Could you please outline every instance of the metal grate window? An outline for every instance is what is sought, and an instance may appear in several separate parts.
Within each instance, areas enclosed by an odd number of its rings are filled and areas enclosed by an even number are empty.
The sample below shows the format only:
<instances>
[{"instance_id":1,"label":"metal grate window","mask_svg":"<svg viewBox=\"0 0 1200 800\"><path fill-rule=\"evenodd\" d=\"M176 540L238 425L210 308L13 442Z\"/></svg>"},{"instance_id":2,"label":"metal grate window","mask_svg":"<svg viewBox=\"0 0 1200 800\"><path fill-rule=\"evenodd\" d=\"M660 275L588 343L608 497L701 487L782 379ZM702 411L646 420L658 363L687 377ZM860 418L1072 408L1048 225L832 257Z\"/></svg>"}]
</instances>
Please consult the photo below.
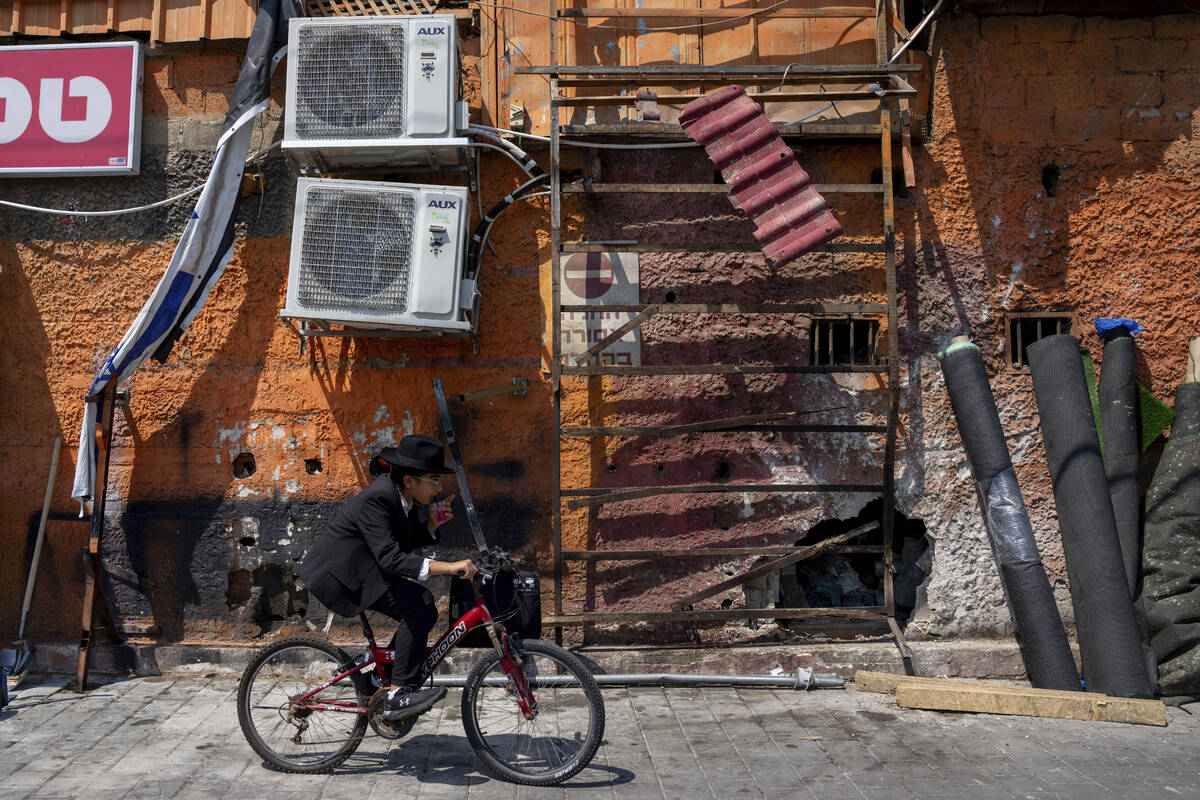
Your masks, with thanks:
<instances>
[{"instance_id":1,"label":"metal grate window","mask_svg":"<svg viewBox=\"0 0 1200 800\"><path fill-rule=\"evenodd\" d=\"M1075 329L1073 312L1012 312L1005 315L1006 339L1006 362L1010 372L1029 372L1027 349L1029 345L1045 337L1058 334L1073 334Z\"/></svg>"},{"instance_id":2,"label":"metal grate window","mask_svg":"<svg viewBox=\"0 0 1200 800\"><path fill-rule=\"evenodd\" d=\"M403 135L405 123L404 110L405 31L402 25L361 25L322 24L305 26L300 29L296 73L296 133L303 138L377 138Z\"/></svg>"},{"instance_id":3,"label":"metal grate window","mask_svg":"<svg viewBox=\"0 0 1200 800\"><path fill-rule=\"evenodd\" d=\"M849 319L839 320L819 319L813 321L810 328L810 364L815 365L834 365L879 364L878 348L879 322L875 320Z\"/></svg>"},{"instance_id":4,"label":"metal grate window","mask_svg":"<svg viewBox=\"0 0 1200 800\"><path fill-rule=\"evenodd\" d=\"M413 244L412 240L416 202L413 194L399 191L371 191L315 187L307 191L300 260L298 299L303 306L313 308L400 313L406 311Z\"/></svg>"}]
</instances>

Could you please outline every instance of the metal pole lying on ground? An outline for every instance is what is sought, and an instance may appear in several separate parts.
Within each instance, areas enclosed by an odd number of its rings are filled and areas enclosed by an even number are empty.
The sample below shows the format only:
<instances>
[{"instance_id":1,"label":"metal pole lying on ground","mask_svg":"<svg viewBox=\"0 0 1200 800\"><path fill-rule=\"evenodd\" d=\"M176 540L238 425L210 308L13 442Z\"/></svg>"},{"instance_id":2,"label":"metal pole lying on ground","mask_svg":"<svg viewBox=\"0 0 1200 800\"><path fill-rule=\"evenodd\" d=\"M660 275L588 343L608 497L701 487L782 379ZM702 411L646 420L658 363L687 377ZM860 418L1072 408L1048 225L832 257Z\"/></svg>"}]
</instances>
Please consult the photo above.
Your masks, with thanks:
<instances>
[{"instance_id":1,"label":"metal pole lying on ground","mask_svg":"<svg viewBox=\"0 0 1200 800\"><path fill-rule=\"evenodd\" d=\"M695 686L733 686L775 688L790 688L798 691L820 688L845 688L844 680L836 675L827 673L817 674L805 669L797 669L794 673L775 674L736 674L726 675L659 673L635 674L596 674L592 677L601 685L650 686L672 685ZM562 685L574 682L570 676L539 675L528 677L532 687ZM466 681L466 676L452 675L436 675L432 677L433 686L462 687ZM508 679L497 676L485 680L485 685L505 685Z\"/></svg>"}]
</instances>

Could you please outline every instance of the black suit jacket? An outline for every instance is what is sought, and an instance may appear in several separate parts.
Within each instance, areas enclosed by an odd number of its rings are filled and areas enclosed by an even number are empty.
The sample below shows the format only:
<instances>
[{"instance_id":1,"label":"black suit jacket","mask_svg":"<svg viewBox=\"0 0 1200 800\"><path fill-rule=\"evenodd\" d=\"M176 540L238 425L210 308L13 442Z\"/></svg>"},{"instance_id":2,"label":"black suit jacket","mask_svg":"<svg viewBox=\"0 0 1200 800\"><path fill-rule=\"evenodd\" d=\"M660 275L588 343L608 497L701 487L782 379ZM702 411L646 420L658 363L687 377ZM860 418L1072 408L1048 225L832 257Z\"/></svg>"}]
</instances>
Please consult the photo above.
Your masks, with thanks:
<instances>
[{"instance_id":1,"label":"black suit jacket","mask_svg":"<svg viewBox=\"0 0 1200 800\"><path fill-rule=\"evenodd\" d=\"M423 557L411 551L435 543L436 539L418 518L416 505L406 516L403 510L400 492L390 475L383 474L338 510L302 564L298 574L311 593L329 609L344 616L355 616L375 602L392 582L405 578L416 580L423 564Z\"/></svg>"}]
</instances>

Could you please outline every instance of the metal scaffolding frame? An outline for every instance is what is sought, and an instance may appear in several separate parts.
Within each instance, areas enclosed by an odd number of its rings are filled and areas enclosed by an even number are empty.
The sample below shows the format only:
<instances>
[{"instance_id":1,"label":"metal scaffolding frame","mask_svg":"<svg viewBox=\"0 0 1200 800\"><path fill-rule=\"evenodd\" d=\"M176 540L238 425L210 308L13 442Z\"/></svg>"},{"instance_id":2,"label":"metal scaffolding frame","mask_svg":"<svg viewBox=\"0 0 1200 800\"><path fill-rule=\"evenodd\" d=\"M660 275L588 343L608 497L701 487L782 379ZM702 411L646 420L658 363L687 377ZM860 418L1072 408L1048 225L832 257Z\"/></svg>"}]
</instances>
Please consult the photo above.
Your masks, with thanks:
<instances>
[{"instance_id":1,"label":"metal scaffolding frame","mask_svg":"<svg viewBox=\"0 0 1200 800\"><path fill-rule=\"evenodd\" d=\"M596 623L834 618L885 620L911 675L911 655L895 618L893 550L896 446L899 403L899 360L893 176L893 137L909 142L906 125L897 126L897 114L917 92L903 78L919 65L889 64L889 2L880 2L875 11L876 64L860 65L579 67L558 63L557 25L563 18L640 16L691 17L729 15L725 9L552 9L549 66L518 68L519 73L547 75L550 85L551 311L551 369L554 424L552 533L555 595L553 613L543 623L555 629L560 642L564 627ZM640 87L766 84L819 87L819 91L786 91L773 97L790 100L871 100L877 104L877 123L867 125L823 122L776 125L781 135L809 139L853 139L879 142L882 171L881 184L816 184L817 191L829 194L877 194L882 200L882 237L870 242L836 242L819 247L815 252L857 252L883 255L886 275L886 304L647 304L612 306L563 306L559 274L562 254L582 252L723 252L759 250L756 243L641 243L617 245L563 240L562 203L565 194L640 193L711 193L728 191L724 185L640 183L603 184L589 179L564 185L560 167L561 136L575 134L687 141L679 125L649 121L615 124L560 125L560 109L587 104L634 105ZM881 433L885 436L883 474L879 484L715 484L615 488L562 486L562 448L565 438L617 436L660 437L717 430ZM562 313L598 310L636 312L631 321L588 349L593 356L656 314L769 313L800 315L887 315L887 363L843 365L738 365L646 366L564 365L561 351ZM736 547L678 550L563 550L562 536L563 506L571 509L666 494L745 492L767 493L852 492L880 495L883 506L881 524L872 523L819 543L798 547ZM577 427L562 425L562 377L566 376L720 374L848 373L869 371L886 377L887 415L886 426L798 424L793 411L676 425ZM563 605L563 563L691 557L773 555L774 560L673 602L671 611L621 612L565 611ZM861 608L797 608L693 610L692 604L763 574L829 551L880 554L884 565L884 606ZM763 12L764 18L849 16L845 9L787 9ZM605 96L566 96L562 89L614 87L624 92ZM873 84L849 91L825 92L822 83L867 81ZM883 545L854 545L850 541L881 526ZM659 102L681 102L697 95L658 97ZM906 151L905 175L912 174Z\"/></svg>"}]
</instances>

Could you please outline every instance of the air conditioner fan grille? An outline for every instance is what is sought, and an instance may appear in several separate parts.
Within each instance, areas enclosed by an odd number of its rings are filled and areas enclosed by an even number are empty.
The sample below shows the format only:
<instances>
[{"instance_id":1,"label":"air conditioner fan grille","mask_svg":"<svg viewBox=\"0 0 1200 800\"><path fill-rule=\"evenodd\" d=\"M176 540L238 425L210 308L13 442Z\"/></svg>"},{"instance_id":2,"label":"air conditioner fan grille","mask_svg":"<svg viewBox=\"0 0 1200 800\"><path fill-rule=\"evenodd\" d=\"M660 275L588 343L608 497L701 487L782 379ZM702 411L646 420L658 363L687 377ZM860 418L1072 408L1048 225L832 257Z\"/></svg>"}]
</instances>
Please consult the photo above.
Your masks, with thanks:
<instances>
[{"instance_id":1,"label":"air conditioner fan grille","mask_svg":"<svg viewBox=\"0 0 1200 800\"><path fill-rule=\"evenodd\" d=\"M296 71L296 132L302 139L401 137L404 133L404 97L405 33L403 25L322 25L307 25L300 29Z\"/></svg>"},{"instance_id":2,"label":"air conditioner fan grille","mask_svg":"<svg viewBox=\"0 0 1200 800\"><path fill-rule=\"evenodd\" d=\"M389 313L402 313L406 310L413 244L415 197L411 193L395 191L381 192L316 187L307 191L302 237L297 300L303 307Z\"/></svg>"}]
</instances>

